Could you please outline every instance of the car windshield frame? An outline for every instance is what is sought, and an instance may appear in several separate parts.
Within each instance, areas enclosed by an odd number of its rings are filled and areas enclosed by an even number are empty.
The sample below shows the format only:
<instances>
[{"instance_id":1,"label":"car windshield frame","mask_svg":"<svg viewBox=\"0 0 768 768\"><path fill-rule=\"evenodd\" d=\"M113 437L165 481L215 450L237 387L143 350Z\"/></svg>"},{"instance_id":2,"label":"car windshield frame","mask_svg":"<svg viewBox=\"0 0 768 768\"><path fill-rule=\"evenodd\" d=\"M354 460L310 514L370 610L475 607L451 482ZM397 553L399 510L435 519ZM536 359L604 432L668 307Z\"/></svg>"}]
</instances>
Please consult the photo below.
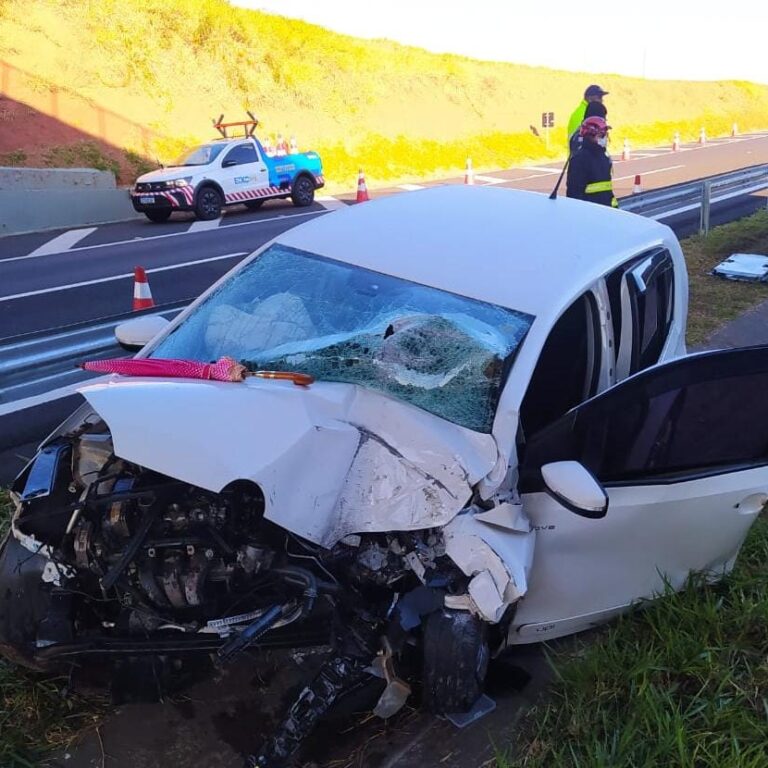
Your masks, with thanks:
<instances>
[{"instance_id":1,"label":"car windshield frame","mask_svg":"<svg viewBox=\"0 0 768 768\"><path fill-rule=\"evenodd\" d=\"M241 266L215 288L176 326L147 352L149 357L214 362L222 356L235 358L250 370L279 370L306 373L318 380L359 385L396 399L477 432L491 433L498 403L516 355L534 320L533 315L276 243Z\"/></svg>"},{"instance_id":2,"label":"car windshield frame","mask_svg":"<svg viewBox=\"0 0 768 768\"><path fill-rule=\"evenodd\" d=\"M221 154L227 145L223 143L210 142L193 147L187 150L173 163L173 167L192 167L209 165L215 161ZM206 149L210 149L211 153L209 158L204 162L188 162L196 153L201 152Z\"/></svg>"}]
</instances>

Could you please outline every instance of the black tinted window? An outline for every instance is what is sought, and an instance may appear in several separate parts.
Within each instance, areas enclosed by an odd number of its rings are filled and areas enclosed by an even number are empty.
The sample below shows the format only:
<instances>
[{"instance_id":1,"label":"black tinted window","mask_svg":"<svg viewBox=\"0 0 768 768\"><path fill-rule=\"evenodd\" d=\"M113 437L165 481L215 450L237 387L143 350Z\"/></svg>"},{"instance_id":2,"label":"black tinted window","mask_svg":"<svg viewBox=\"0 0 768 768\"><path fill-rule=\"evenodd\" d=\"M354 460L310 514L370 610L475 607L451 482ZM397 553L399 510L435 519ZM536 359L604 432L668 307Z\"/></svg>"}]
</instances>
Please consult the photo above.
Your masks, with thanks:
<instances>
[{"instance_id":1,"label":"black tinted window","mask_svg":"<svg viewBox=\"0 0 768 768\"><path fill-rule=\"evenodd\" d=\"M235 147L226 155L224 163L239 165L249 163L257 162L258 156L254 146L250 144L243 144Z\"/></svg>"},{"instance_id":2,"label":"black tinted window","mask_svg":"<svg viewBox=\"0 0 768 768\"><path fill-rule=\"evenodd\" d=\"M582 462L603 482L659 479L665 476L695 474L742 465L768 463L768 399L764 396L768 383L768 346L723 351L679 360L626 381L578 408L529 440L525 450L521 485L529 491L540 485L539 468L548 462L571 459Z\"/></svg>"}]
</instances>

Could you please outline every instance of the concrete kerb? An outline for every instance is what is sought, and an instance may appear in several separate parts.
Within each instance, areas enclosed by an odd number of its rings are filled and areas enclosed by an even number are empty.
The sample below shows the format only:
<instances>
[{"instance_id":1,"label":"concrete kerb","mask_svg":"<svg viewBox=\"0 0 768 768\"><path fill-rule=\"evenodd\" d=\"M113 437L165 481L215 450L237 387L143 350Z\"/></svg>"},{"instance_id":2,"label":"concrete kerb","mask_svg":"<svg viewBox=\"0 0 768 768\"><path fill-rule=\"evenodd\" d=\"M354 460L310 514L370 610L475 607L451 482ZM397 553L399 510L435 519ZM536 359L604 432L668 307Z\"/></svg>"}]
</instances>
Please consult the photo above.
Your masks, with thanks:
<instances>
[{"instance_id":1,"label":"concrete kerb","mask_svg":"<svg viewBox=\"0 0 768 768\"><path fill-rule=\"evenodd\" d=\"M90 169L49 169L0 167L0 235L19 234L53 229L70 228L129 220L141 217L133 208L127 188L118 188L113 172Z\"/></svg>"}]
</instances>

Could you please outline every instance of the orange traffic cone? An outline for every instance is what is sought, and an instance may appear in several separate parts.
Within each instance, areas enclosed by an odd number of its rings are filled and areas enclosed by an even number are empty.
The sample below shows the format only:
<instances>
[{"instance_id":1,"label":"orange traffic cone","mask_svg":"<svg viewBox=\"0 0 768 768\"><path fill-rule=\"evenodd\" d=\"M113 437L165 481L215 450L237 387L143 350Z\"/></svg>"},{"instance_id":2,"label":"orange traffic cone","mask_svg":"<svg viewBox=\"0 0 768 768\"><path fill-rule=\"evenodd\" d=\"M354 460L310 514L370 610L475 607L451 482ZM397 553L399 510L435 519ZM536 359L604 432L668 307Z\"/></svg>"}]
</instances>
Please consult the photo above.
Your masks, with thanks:
<instances>
[{"instance_id":1,"label":"orange traffic cone","mask_svg":"<svg viewBox=\"0 0 768 768\"><path fill-rule=\"evenodd\" d=\"M624 139L622 155L621 160L626 161L630 159L631 155L630 145L628 139Z\"/></svg>"},{"instance_id":2,"label":"orange traffic cone","mask_svg":"<svg viewBox=\"0 0 768 768\"><path fill-rule=\"evenodd\" d=\"M466 163L465 170L464 185L474 185L474 176L472 166L472 162L470 158L467 158Z\"/></svg>"},{"instance_id":3,"label":"orange traffic cone","mask_svg":"<svg viewBox=\"0 0 768 768\"><path fill-rule=\"evenodd\" d=\"M281 133L278 133L276 142L275 151L275 157L283 157L288 154L288 150L287 145Z\"/></svg>"},{"instance_id":4,"label":"orange traffic cone","mask_svg":"<svg viewBox=\"0 0 768 768\"><path fill-rule=\"evenodd\" d=\"M297 140L295 135L291 135L290 139L289 150L290 154L298 154L299 151L298 148Z\"/></svg>"},{"instance_id":5,"label":"orange traffic cone","mask_svg":"<svg viewBox=\"0 0 768 768\"><path fill-rule=\"evenodd\" d=\"M641 179L640 174L636 174L634 179L633 194L637 194L642 192Z\"/></svg>"},{"instance_id":6,"label":"orange traffic cone","mask_svg":"<svg viewBox=\"0 0 768 768\"><path fill-rule=\"evenodd\" d=\"M358 183L356 201L358 203L369 201L369 197L364 176L363 170L359 168Z\"/></svg>"},{"instance_id":7,"label":"orange traffic cone","mask_svg":"<svg viewBox=\"0 0 768 768\"><path fill-rule=\"evenodd\" d=\"M134 270L134 289L132 309L134 311L150 308L155 306L145 271L143 267L137 266Z\"/></svg>"},{"instance_id":8,"label":"orange traffic cone","mask_svg":"<svg viewBox=\"0 0 768 768\"><path fill-rule=\"evenodd\" d=\"M680 136L679 132L675 132L673 140L672 149L673 152L676 152L680 150Z\"/></svg>"}]
</instances>

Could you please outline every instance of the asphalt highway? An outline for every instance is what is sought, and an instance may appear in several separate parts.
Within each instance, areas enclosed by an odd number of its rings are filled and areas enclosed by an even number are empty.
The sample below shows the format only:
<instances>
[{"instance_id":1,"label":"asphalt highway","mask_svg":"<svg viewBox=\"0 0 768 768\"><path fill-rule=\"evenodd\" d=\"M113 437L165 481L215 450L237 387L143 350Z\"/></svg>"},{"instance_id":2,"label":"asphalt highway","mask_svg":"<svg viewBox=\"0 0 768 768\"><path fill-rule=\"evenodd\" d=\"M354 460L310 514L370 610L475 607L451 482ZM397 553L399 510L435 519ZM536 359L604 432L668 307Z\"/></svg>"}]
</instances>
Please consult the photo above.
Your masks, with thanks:
<instances>
[{"instance_id":1,"label":"asphalt highway","mask_svg":"<svg viewBox=\"0 0 768 768\"><path fill-rule=\"evenodd\" d=\"M296 209L287 201L268 202L258 213L235 207L217 222L197 222L188 214L176 214L170 222L158 225L143 220L68 231L52 231L0 238L0 339L119 314L130 310L133 266L140 265L147 269L155 303L162 304L194 298L238 261L285 230L354 200L352 195L320 201L308 209ZM640 174L644 191L768 161L768 134L710 141L706 146L686 145L676 153L667 148L637 152L627 161L615 158L614 181L618 197L631 194L635 175ZM476 185L490 184L549 193L562 167L561 163L509 169L475 176ZM376 190L372 196L400 193L435 184L462 183L461 178ZM754 197L729 203L729 207L742 206L745 212L766 202ZM696 214L688 217L688 231L695 227ZM680 220L680 234L687 234L684 221Z\"/></svg>"}]
</instances>

